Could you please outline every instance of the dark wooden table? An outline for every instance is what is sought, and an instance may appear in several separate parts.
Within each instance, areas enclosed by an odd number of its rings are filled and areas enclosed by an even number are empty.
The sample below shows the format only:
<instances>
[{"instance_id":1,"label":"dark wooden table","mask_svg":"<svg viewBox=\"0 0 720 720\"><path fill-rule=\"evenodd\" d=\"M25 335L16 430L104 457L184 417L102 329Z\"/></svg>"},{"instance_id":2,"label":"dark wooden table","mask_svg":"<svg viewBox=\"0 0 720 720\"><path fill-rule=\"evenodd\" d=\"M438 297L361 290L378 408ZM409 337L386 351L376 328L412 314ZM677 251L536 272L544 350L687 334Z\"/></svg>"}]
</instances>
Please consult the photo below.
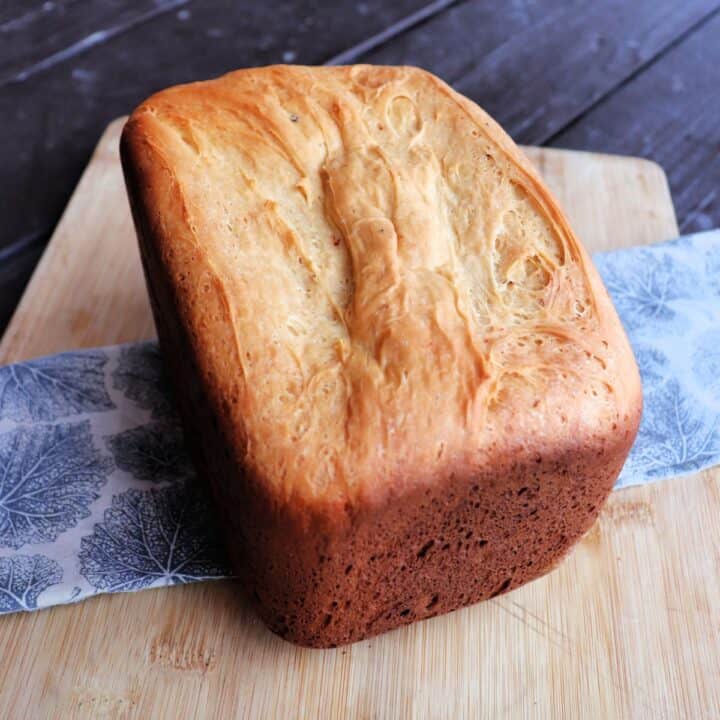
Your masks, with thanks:
<instances>
[{"instance_id":1,"label":"dark wooden table","mask_svg":"<svg viewBox=\"0 0 720 720\"><path fill-rule=\"evenodd\" d=\"M720 0L515 0L511 2L399 0L221 2L209 0L4 0L0 1L0 331L4 328L101 131L112 118L127 113L149 93L172 84L211 77L238 67L285 62L307 64L359 62L420 65L437 74L487 109L518 142L643 156L658 161L668 173L682 232L697 231L720 225Z\"/></svg>"}]
</instances>

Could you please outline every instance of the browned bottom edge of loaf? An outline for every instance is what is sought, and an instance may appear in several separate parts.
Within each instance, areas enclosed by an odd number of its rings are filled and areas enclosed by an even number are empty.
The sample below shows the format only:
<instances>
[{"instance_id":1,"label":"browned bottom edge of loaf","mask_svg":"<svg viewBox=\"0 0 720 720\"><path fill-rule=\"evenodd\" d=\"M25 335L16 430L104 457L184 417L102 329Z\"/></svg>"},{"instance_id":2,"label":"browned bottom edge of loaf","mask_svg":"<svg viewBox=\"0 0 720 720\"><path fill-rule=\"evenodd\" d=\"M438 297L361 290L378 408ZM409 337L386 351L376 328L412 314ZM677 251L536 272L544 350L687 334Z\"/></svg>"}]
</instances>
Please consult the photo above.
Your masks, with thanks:
<instances>
[{"instance_id":1,"label":"browned bottom edge of loaf","mask_svg":"<svg viewBox=\"0 0 720 720\"><path fill-rule=\"evenodd\" d=\"M510 462L483 475L449 476L427 488L389 502L385 507L357 515L348 529L336 533L320 520L301 526L295 517L283 515L259 492L251 478L214 476L220 483L214 487L235 569L267 627L288 641L310 647L333 647L355 642L419 620L446 613L511 590L543 574L557 562L590 526L611 488L621 460L597 468L597 457L591 469L571 456L562 458L536 458L527 463Z\"/></svg>"},{"instance_id":2,"label":"browned bottom edge of loaf","mask_svg":"<svg viewBox=\"0 0 720 720\"><path fill-rule=\"evenodd\" d=\"M426 489L388 503L387 507L355 518L350 530L335 536L322 526L298 529L292 519L279 516L261 500L251 501L252 515L225 516L234 563L250 589L257 610L270 629L291 642L310 647L331 647L355 642L419 620L439 615L502 594L542 575L556 563L590 526L611 489L618 467L613 464L589 474L583 463L542 457L530 466L512 463L493 469L490 475L470 477L448 477ZM225 507L235 507L240 498L225 492Z\"/></svg>"}]
</instances>

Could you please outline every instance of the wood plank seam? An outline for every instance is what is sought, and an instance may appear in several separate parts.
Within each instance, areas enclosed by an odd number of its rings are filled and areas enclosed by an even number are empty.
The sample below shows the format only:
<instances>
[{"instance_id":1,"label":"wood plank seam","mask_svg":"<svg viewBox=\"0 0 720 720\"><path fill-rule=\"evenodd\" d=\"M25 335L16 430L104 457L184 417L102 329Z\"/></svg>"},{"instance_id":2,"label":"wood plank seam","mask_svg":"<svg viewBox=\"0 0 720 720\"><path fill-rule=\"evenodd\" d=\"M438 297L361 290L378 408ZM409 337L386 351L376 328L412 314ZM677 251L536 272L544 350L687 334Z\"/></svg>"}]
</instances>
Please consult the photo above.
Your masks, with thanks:
<instances>
[{"instance_id":1,"label":"wood plank seam","mask_svg":"<svg viewBox=\"0 0 720 720\"><path fill-rule=\"evenodd\" d=\"M613 94L634 80L678 46L698 31L720 13L720 2L717 7L709 12L657 51L654 55L638 65L633 71L613 86L607 89L584 107L580 109L576 115L568 120L563 126L556 129L546 137L539 140L538 144L544 146L550 144L565 131L580 123L585 116L591 112Z\"/></svg>"},{"instance_id":2,"label":"wood plank seam","mask_svg":"<svg viewBox=\"0 0 720 720\"><path fill-rule=\"evenodd\" d=\"M73 58L86 51L134 29L166 13L188 4L192 0L164 0L151 10L141 14L130 20L108 28L97 30L66 47L53 53L47 57L8 77L0 80L0 89L7 84L21 82L41 72Z\"/></svg>"},{"instance_id":3,"label":"wood plank seam","mask_svg":"<svg viewBox=\"0 0 720 720\"><path fill-rule=\"evenodd\" d=\"M363 55L370 52L397 37L429 20L442 12L467 0L436 0L428 5L398 21L392 24L380 32L336 55L325 61L324 65L343 65L357 62Z\"/></svg>"}]
</instances>

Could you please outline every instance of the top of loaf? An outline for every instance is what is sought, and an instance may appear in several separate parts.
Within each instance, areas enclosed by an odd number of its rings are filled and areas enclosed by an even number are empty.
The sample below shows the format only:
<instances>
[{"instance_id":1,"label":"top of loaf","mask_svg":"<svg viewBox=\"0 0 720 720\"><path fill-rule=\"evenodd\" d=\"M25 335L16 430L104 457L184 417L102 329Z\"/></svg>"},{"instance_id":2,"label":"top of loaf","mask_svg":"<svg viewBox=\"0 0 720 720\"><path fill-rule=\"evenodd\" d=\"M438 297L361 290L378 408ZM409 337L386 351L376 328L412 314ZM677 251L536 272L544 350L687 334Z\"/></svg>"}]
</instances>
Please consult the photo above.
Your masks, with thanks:
<instances>
[{"instance_id":1,"label":"top of loaf","mask_svg":"<svg viewBox=\"0 0 720 720\"><path fill-rule=\"evenodd\" d=\"M594 267L545 186L507 135L486 113L430 74L417 68L362 66L327 68L277 66L234 72L216 80L171 88L151 97L134 112L124 131L124 161L133 166L152 241L175 290L177 311L191 338L208 393L239 460L271 486L276 498L345 503L361 497L378 499L457 468L483 467L499 452L575 452L594 440L629 431L638 412L640 392L636 366L622 328Z\"/></svg>"}]
</instances>

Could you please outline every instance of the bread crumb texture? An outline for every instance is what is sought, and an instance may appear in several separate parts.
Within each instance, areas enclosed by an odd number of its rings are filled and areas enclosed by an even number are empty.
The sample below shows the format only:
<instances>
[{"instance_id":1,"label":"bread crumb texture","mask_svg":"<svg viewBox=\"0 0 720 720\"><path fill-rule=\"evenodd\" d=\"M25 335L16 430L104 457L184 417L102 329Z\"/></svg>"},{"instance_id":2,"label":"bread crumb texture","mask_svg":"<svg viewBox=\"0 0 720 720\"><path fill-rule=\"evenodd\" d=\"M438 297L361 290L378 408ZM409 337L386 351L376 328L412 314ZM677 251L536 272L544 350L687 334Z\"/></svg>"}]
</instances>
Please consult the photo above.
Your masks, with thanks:
<instances>
[{"instance_id":1,"label":"bread crumb texture","mask_svg":"<svg viewBox=\"0 0 720 720\"><path fill-rule=\"evenodd\" d=\"M562 454L602 436L633 433L641 397L636 366L616 315L592 265L546 188L509 138L483 111L428 73L417 69L364 66L333 68L277 67L238 71L217 80L169 89L149 98L133 115L124 133L131 153L148 157L155 173L152 221L193 337L208 351L205 370L218 390L236 437L243 437L242 460L285 503L299 497L338 504L383 498L458 467L489 467L497 456L552 446ZM164 210L169 198L183 210L177 220ZM227 347L218 340L220 325L233 329ZM211 294L221 299L214 314L203 299Z\"/></svg>"}]
</instances>

